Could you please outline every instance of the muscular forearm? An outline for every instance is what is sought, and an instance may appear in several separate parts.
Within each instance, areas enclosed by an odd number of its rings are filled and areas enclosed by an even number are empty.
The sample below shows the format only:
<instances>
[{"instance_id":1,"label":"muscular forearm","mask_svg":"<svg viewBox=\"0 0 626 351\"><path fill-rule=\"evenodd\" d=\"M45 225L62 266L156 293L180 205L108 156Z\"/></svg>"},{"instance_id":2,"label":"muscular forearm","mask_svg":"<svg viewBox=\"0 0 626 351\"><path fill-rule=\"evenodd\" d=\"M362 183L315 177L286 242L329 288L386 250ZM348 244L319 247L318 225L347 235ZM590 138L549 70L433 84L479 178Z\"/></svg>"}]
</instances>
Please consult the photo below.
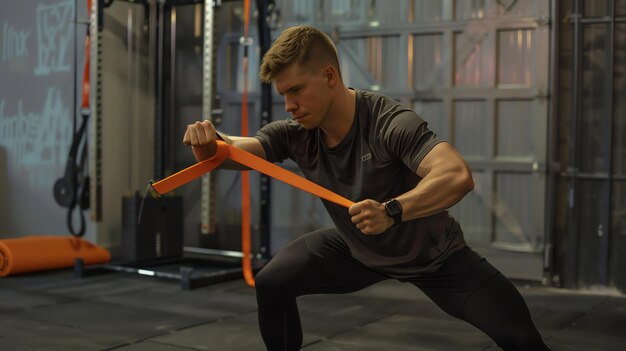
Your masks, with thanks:
<instances>
[{"instance_id":1,"label":"muscular forearm","mask_svg":"<svg viewBox=\"0 0 626 351\"><path fill-rule=\"evenodd\" d=\"M439 143L428 153L420 163L415 173L423 179L413 189L396 197L402 207L402 222L428 216L444 211L462 199L466 194L472 190L474 185L469 167L455 149L447 143ZM386 214L384 204L370 198L356 203L349 208L349 213L352 221L361 232L367 235L374 235L382 233L394 224L394 220Z\"/></svg>"},{"instance_id":2,"label":"muscular forearm","mask_svg":"<svg viewBox=\"0 0 626 351\"><path fill-rule=\"evenodd\" d=\"M431 171L421 180L415 188L395 198L401 203L403 210L402 220L405 221L432 215L448 209L459 201L469 192L473 189L474 185L470 170L463 164L441 164L433 167Z\"/></svg>"},{"instance_id":3,"label":"muscular forearm","mask_svg":"<svg viewBox=\"0 0 626 351\"><path fill-rule=\"evenodd\" d=\"M462 160L460 165L441 164L432 168L429 172L415 188L395 198L402 205L402 221L406 221L435 214L447 209L463 198L467 193L473 189L473 182L470 171ZM394 224L394 220L385 213L385 204L371 199L367 199L350 206L349 211L352 221L361 232L367 235L381 234Z\"/></svg>"}]
</instances>

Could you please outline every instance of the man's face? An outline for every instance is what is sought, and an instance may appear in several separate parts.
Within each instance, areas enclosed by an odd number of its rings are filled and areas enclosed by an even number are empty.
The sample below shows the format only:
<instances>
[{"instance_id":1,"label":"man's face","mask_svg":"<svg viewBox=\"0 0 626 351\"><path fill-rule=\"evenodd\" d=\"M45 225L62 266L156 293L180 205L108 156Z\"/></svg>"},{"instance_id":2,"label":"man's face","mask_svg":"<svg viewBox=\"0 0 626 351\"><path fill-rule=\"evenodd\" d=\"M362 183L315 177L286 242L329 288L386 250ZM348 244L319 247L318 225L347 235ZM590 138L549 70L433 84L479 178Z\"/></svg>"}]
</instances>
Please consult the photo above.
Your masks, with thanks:
<instances>
[{"instance_id":1,"label":"man's face","mask_svg":"<svg viewBox=\"0 0 626 351\"><path fill-rule=\"evenodd\" d=\"M285 111L290 113L294 119L307 129L322 127L327 118L327 114L331 100L330 91L327 80L322 73L322 70L312 72L308 70L300 68L298 64L292 64L278 73L274 79L275 90L284 97L285 107Z\"/></svg>"}]
</instances>

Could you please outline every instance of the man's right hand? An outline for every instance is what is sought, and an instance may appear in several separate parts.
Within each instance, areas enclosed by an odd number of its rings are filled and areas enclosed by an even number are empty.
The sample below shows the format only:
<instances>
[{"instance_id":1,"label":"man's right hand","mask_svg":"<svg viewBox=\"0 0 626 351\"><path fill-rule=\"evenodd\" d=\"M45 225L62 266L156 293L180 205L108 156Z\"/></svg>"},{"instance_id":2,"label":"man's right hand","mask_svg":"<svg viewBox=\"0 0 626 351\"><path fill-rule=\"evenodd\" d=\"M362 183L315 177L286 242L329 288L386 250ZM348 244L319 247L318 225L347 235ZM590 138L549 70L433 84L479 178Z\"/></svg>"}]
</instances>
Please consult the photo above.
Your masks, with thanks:
<instances>
[{"instance_id":1,"label":"man's right hand","mask_svg":"<svg viewBox=\"0 0 626 351\"><path fill-rule=\"evenodd\" d=\"M206 120L201 122L200 121L187 125L187 127L183 139L183 143L192 147L192 151L195 157L198 162L205 160L213 156L216 151L216 144L217 136L216 129L210 121Z\"/></svg>"}]
</instances>

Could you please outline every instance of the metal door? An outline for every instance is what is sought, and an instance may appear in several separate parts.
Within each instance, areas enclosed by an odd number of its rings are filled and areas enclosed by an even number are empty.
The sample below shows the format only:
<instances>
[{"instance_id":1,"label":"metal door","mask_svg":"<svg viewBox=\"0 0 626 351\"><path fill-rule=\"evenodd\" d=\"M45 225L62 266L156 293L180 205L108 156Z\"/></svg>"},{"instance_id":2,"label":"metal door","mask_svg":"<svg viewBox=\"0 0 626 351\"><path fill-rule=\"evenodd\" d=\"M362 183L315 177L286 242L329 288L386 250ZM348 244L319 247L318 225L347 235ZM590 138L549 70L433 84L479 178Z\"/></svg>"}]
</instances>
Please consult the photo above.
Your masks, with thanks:
<instances>
[{"instance_id":1,"label":"metal door","mask_svg":"<svg viewBox=\"0 0 626 351\"><path fill-rule=\"evenodd\" d=\"M445 18L453 19L439 32L416 32L412 38L414 75L411 85L416 91L414 107L430 121L432 128L454 144L471 165L476 189L450 211L461 223L468 243L484 255L508 277L536 280L543 276L546 225L546 168L548 115L549 17L549 1L456 1Z\"/></svg>"}]
</instances>

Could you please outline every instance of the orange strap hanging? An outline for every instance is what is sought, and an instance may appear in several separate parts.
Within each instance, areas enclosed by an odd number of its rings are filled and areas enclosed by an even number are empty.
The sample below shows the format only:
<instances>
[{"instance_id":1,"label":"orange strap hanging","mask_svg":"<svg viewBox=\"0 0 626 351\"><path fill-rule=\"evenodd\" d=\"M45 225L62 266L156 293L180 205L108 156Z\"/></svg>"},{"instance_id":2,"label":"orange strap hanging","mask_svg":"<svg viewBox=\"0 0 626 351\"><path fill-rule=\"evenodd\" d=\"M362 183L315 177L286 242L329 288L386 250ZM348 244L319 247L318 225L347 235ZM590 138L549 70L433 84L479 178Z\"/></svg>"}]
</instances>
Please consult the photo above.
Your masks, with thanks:
<instances>
[{"instance_id":1,"label":"orange strap hanging","mask_svg":"<svg viewBox=\"0 0 626 351\"><path fill-rule=\"evenodd\" d=\"M321 186L302 177L241 149L237 148L222 141L217 141L217 153L213 157L182 170L162 180L151 184L153 189L158 193L162 195L194 180L203 174L212 170L219 166L224 159L228 158L240 164L258 171L269 176L305 191L309 193L347 208L353 205L353 202Z\"/></svg>"},{"instance_id":2,"label":"orange strap hanging","mask_svg":"<svg viewBox=\"0 0 626 351\"><path fill-rule=\"evenodd\" d=\"M86 36L85 45L85 58L86 60L84 66L83 78L82 91L82 96L81 107L84 111L89 109L90 77L90 36L89 29ZM88 15L91 16L91 12L92 0L87 0L87 7Z\"/></svg>"},{"instance_id":3,"label":"orange strap hanging","mask_svg":"<svg viewBox=\"0 0 626 351\"><path fill-rule=\"evenodd\" d=\"M250 180L248 171L242 171L241 176L242 216L242 255L243 253L242 267L244 279L249 286L254 287L255 285L252 269L251 254L251 235L250 228L251 224L250 187ZM248 136L248 96L247 92L248 80L248 59L249 33L249 22L250 0L244 0L244 30L242 44L244 45L243 66L243 80L241 136L245 137Z\"/></svg>"}]
</instances>

